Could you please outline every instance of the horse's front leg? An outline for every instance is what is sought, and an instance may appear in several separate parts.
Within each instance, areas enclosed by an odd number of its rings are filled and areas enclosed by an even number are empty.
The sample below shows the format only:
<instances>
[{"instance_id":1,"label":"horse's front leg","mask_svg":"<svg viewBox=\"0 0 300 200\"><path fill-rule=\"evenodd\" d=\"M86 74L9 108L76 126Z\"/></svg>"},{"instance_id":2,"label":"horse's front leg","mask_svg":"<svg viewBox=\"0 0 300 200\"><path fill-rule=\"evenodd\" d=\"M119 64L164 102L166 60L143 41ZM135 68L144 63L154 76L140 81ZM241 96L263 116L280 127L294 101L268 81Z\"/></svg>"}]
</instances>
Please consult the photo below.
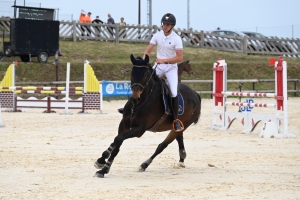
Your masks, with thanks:
<instances>
[{"instance_id":1,"label":"horse's front leg","mask_svg":"<svg viewBox=\"0 0 300 200\"><path fill-rule=\"evenodd\" d=\"M121 124L120 123L119 130L119 134L115 137L114 141L107 150L102 153L102 157L98 158L94 165L97 169L100 169L101 167L101 170L97 171L95 175L94 176L96 177L103 178L105 174L107 174L110 170L110 168L112 164L114 159L117 155L119 152L120 146L122 145L123 141L129 138L138 137L142 136L145 131L145 129L139 128L134 128L125 132L122 131L124 130L128 130L122 128ZM108 158L107 163L105 160Z\"/></svg>"},{"instance_id":2,"label":"horse's front leg","mask_svg":"<svg viewBox=\"0 0 300 200\"><path fill-rule=\"evenodd\" d=\"M144 172L146 169L151 163L155 157L163 151L170 143L174 141L174 139L178 137L178 135L182 134L182 132L176 132L173 130L172 129L164 141L160 144L158 146L156 150L152 156L141 164L139 170L140 172Z\"/></svg>"},{"instance_id":3,"label":"horse's front leg","mask_svg":"<svg viewBox=\"0 0 300 200\"><path fill-rule=\"evenodd\" d=\"M101 157L97 159L97 160L94 164L95 168L100 169L104 167L106 163L106 158L107 160L110 156L112 152L115 148L114 144L112 143L107 150L103 152Z\"/></svg>"},{"instance_id":4,"label":"horse's front leg","mask_svg":"<svg viewBox=\"0 0 300 200\"><path fill-rule=\"evenodd\" d=\"M114 147L112 147L113 143L112 144L105 152L103 152L102 157L97 160L94 165L97 169L101 169L95 173L94 177L103 178L104 178L104 175L109 173L111 165L112 165L114 159L117 155L119 152L120 146L122 145L122 141L121 143ZM103 158L103 153L106 157L108 154L106 153L111 149L112 149L110 153L109 153L109 157L107 161L107 163L104 159L105 164L100 164L98 163L103 162L103 160L101 159L105 158L104 156Z\"/></svg>"},{"instance_id":5,"label":"horse's front leg","mask_svg":"<svg viewBox=\"0 0 300 200\"><path fill-rule=\"evenodd\" d=\"M108 149L103 152L101 157L97 159L97 160L94 164L95 168L97 169L101 169L105 166L106 162L106 158L107 160L111 155L112 151L114 150L117 145L118 144L112 143L109 147ZM120 122L118 130L118 135L127 131L129 131L129 127L126 126L125 119L122 119Z\"/></svg>"}]
</instances>

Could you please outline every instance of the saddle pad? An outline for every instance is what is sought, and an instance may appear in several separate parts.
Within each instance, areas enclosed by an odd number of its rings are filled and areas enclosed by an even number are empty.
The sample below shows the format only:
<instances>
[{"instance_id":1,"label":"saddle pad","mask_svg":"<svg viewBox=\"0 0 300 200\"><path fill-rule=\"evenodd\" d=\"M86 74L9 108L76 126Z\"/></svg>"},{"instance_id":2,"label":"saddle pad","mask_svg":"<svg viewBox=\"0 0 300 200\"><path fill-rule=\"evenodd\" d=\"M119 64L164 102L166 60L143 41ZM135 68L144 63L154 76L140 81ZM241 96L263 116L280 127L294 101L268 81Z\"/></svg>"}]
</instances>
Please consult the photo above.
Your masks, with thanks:
<instances>
[{"instance_id":1,"label":"saddle pad","mask_svg":"<svg viewBox=\"0 0 300 200\"><path fill-rule=\"evenodd\" d=\"M181 94L182 93L178 93L178 101L179 105L178 110L178 115L182 115L184 112L184 100ZM165 110L165 112L170 113L170 108L168 98L166 94L163 94L163 99Z\"/></svg>"}]
</instances>

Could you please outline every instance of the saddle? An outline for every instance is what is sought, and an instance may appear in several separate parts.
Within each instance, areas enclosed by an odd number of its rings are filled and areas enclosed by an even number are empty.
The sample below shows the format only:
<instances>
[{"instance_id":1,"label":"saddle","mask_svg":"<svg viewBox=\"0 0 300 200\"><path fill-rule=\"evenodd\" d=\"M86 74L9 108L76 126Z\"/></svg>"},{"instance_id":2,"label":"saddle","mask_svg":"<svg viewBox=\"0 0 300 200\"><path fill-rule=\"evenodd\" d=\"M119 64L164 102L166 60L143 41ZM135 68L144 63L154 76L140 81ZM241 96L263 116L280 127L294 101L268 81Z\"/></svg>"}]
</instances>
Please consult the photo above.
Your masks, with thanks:
<instances>
[{"instance_id":1,"label":"saddle","mask_svg":"<svg viewBox=\"0 0 300 200\"><path fill-rule=\"evenodd\" d=\"M173 114L172 112L171 93L169 88L164 79L160 79L161 91L164 104L164 107L165 111L162 117L149 129L147 130L154 132L156 132L157 127L159 127L160 123L161 125L168 115L172 115ZM182 115L184 112L184 100L181 94L179 88L178 90L178 100L179 104L178 111L178 115Z\"/></svg>"},{"instance_id":2,"label":"saddle","mask_svg":"<svg viewBox=\"0 0 300 200\"><path fill-rule=\"evenodd\" d=\"M162 96L164 104L165 110L165 112L171 115L172 115L171 110L172 103L171 102L171 93L169 88L164 79L160 79L161 85ZM178 115L182 115L184 112L184 100L180 92L179 88L178 87L178 100L179 104L178 111Z\"/></svg>"}]
</instances>

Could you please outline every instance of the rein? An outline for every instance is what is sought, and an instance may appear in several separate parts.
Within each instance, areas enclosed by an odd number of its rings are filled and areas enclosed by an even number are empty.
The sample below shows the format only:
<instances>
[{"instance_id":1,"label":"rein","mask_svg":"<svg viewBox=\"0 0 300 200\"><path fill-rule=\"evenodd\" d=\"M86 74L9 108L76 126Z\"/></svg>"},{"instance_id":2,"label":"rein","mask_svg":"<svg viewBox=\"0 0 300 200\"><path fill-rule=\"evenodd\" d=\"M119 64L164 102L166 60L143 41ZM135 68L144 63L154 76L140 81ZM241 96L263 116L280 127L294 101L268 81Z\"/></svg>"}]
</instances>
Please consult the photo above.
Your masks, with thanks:
<instances>
[{"instance_id":1,"label":"rein","mask_svg":"<svg viewBox=\"0 0 300 200\"><path fill-rule=\"evenodd\" d=\"M138 83L134 83L131 87L131 89L134 85L138 85L142 87L142 93L145 87L146 88L148 85L151 79L155 72L155 70L157 66L157 64L156 64L153 71L150 76L147 82L144 86ZM150 91L150 92L145 100L144 102L143 100L143 103L137 107L133 109L132 108L132 112L133 114L133 110L137 110L138 109L146 102L147 102L148 99L152 93L153 89L155 84L153 83L152 87ZM148 66L133 66L136 67L150 67Z\"/></svg>"}]
</instances>

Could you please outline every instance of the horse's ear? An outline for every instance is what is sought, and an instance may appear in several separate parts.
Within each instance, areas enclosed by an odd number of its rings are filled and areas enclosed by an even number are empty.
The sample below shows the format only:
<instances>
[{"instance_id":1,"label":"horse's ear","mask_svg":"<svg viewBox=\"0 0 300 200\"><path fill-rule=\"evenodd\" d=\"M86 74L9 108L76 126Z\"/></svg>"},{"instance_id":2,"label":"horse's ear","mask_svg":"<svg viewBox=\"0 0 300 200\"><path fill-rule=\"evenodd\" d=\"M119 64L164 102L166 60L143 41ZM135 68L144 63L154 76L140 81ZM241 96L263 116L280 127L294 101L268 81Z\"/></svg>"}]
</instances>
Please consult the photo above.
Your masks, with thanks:
<instances>
[{"instance_id":1,"label":"horse's ear","mask_svg":"<svg viewBox=\"0 0 300 200\"><path fill-rule=\"evenodd\" d=\"M131 61L133 65L136 63L136 60L132 54L130 56Z\"/></svg>"},{"instance_id":2,"label":"horse's ear","mask_svg":"<svg viewBox=\"0 0 300 200\"><path fill-rule=\"evenodd\" d=\"M189 61L191 60L187 60L187 63L191 62Z\"/></svg>"},{"instance_id":3,"label":"horse's ear","mask_svg":"<svg viewBox=\"0 0 300 200\"><path fill-rule=\"evenodd\" d=\"M149 57L147 53L145 56L145 59L143 59L147 62L145 63L149 63Z\"/></svg>"}]
</instances>

